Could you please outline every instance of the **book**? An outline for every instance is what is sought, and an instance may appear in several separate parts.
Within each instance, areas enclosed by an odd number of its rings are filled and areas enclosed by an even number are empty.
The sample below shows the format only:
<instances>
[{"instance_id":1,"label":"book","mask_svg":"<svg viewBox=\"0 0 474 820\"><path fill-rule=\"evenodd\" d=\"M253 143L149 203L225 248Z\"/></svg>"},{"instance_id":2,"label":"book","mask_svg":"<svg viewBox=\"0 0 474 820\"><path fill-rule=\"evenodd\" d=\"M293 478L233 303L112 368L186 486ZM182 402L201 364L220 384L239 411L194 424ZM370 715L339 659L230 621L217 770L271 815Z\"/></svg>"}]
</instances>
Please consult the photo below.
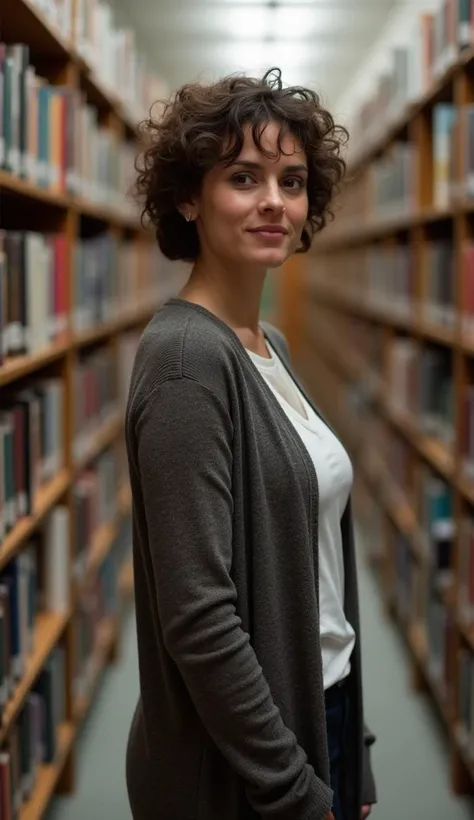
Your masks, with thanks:
<instances>
[{"instance_id":1,"label":"book","mask_svg":"<svg viewBox=\"0 0 474 820\"><path fill-rule=\"evenodd\" d=\"M18 392L14 389L5 390L0 400L0 537L4 537L21 518L34 512L36 496L41 486L54 479L64 465L65 458L63 420L64 416L65 384L60 378L49 377L33 381L29 387Z\"/></svg>"},{"instance_id":2,"label":"book","mask_svg":"<svg viewBox=\"0 0 474 820\"><path fill-rule=\"evenodd\" d=\"M48 235L27 231L2 231L0 238L0 282L1 286L0 309L1 364L9 357L40 352L47 346L64 338L68 328L67 297L67 266L66 237L62 234Z\"/></svg>"},{"instance_id":3,"label":"book","mask_svg":"<svg viewBox=\"0 0 474 820\"><path fill-rule=\"evenodd\" d=\"M371 201L370 199L369 213L373 216L385 218L394 218L414 210L416 199L417 157L416 147L413 143L400 141L393 144L390 153L375 161L369 166Z\"/></svg>"},{"instance_id":4,"label":"book","mask_svg":"<svg viewBox=\"0 0 474 820\"><path fill-rule=\"evenodd\" d=\"M110 449L105 451L85 470L80 473L72 488L73 506L73 524L74 574L77 579L82 579L87 568L89 557L92 551L96 536L102 524L113 524L116 517L119 468L117 454L114 450Z\"/></svg>"},{"instance_id":5,"label":"book","mask_svg":"<svg viewBox=\"0 0 474 820\"><path fill-rule=\"evenodd\" d=\"M448 208L451 201L452 183L452 158L458 155L454 139L456 118L456 109L453 103L436 103L432 111L432 126L433 132L432 137L433 153L432 157L433 167L433 206L440 209Z\"/></svg>"},{"instance_id":6,"label":"book","mask_svg":"<svg viewBox=\"0 0 474 820\"><path fill-rule=\"evenodd\" d=\"M117 362L113 351L109 348L99 348L91 352L86 349L75 363L73 373L73 416L72 423L73 445L73 452L75 460L79 460L87 449L90 439L109 418L115 417L118 411L117 378Z\"/></svg>"},{"instance_id":7,"label":"book","mask_svg":"<svg viewBox=\"0 0 474 820\"><path fill-rule=\"evenodd\" d=\"M454 390L453 367L451 351L435 346L428 346L422 349L419 361L419 397L420 429L426 434L435 438L443 443L446 447L451 448L454 442Z\"/></svg>"},{"instance_id":8,"label":"book","mask_svg":"<svg viewBox=\"0 0 474 820\"><path fill-rule=\"evenodd\" d=\"M422 304L422 315L425 320L434 325L441 325L453 328L455 323L455 294L454 290L455 282L455 260L453 243L451 239L436 239L428 242L426 249L426 290Z\"/></svg>"}]
</instances>

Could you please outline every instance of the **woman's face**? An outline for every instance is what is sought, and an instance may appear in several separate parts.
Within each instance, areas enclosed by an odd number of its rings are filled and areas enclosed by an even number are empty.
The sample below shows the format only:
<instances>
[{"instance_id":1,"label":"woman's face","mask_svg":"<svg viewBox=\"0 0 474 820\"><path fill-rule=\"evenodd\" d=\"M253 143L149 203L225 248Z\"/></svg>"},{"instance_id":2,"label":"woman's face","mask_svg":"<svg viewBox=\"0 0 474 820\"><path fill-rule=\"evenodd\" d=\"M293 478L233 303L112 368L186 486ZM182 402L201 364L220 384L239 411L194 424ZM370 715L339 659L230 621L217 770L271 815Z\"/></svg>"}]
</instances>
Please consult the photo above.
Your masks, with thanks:
<instances>
[{"instance_id":1,"label":"woman's face","mask_svg":"<svg viewBox=\"0 0 474 820\"><path fill-rule=\"evenodd\" d=\"M281 142L282 152L278 157L278 138L281 126L274 122L269 122L261 138L262 147L278 159L268 158L259 151L253 140L250 126L246 129L243 150L232 165L219 164L205 176L200 197L194 204L192 214L196 218L201 248L201 258L211 255L226 264L267 268L278 267L298 248L308 212L307 180L308 172L306 156L292 135L285 136Z\"/></svg>"}]
</instances>

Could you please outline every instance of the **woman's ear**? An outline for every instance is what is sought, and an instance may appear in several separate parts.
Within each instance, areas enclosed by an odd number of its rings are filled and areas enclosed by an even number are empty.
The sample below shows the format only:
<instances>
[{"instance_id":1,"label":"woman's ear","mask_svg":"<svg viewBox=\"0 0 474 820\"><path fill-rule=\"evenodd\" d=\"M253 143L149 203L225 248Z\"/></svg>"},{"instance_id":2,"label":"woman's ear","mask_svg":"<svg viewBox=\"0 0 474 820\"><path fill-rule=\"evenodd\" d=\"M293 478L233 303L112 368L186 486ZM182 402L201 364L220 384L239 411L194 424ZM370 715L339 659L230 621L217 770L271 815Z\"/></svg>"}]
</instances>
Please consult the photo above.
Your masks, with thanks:
<instances>
[{"instance_id":1,"label":"woman's ear","mask_svg":"<svg viewBox=\"0 0 474 820\"><path fill-rule=\"evenodd\" d=\"M184 219L188 222L194 221L197 217L197 208L195 203L185 203L179 206L178 209Z\"/></svg>"}]
</instances>

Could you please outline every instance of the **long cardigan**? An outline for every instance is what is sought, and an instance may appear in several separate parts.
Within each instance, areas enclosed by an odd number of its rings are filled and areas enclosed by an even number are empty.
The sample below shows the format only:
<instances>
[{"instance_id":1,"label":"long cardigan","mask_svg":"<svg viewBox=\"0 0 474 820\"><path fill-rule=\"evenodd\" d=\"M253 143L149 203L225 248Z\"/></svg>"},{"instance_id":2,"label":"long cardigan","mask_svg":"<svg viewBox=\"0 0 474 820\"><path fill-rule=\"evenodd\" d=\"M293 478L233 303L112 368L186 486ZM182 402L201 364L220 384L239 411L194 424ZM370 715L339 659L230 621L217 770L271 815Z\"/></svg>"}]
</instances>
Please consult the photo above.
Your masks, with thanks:
<instances>
[{"instance_id":1,"label":"long cardigan","mask_svg":"<svg viewBox=\"0 0 474 820\"><path fill-rule=\"evenodd\" d=\"M318 485L313 463L294 428L233 331L208 310L183 300L173 298L156 314L143 335L135 361L126 415L126 437L133 501L133 540L140 695L131 728L127 752L127 785L134 820L248 820L260 817L275 820L324 820L331 807L319 615L318 530ZM350 501L342 518L345 577L345 613L356 634L349 684L351 704L343 796L347 820L360 820L360 805L376 800L368 753L373 736L364 730L357 583ZM273 328L263 325L265 333L311 404L311 400L291 369L285 339Z\"/></svg>"}]
</instances>

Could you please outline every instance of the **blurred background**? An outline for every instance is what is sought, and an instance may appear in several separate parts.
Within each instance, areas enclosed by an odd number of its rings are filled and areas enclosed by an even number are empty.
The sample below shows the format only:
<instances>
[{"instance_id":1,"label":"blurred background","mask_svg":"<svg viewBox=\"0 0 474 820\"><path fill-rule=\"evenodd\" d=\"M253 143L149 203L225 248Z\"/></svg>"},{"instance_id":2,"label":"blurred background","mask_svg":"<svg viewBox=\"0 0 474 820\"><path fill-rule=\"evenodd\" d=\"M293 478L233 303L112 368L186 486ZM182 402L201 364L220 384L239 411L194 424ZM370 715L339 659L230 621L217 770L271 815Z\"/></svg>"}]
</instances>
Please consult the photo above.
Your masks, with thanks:
<instances>
[{"instance_id":1,"label":"blurred background","mask_svg":"<svg viewBox=\"0 0 474 820\"><path fill-rule=\"evenodd\" d=\"M142 331L159 305L179 290L189 271L164 261L130 197L140 120L185 82L210 81L239 70L256 76L277 65L284 83L309 85L349 132L347 184L335 203L335 217L305 256L298 256L267 278L261 314L286 332L297 368L322 411L341 436L354 462L367 721L379 737L373 756L380 801L372 816L385 820L466 820L474 817L474 9L472 0L153 0L1 0L0 55L0 820L127 820L130 816L124 778L125 745L138 690L131 553L131 503L123 441L123 416L134 353Z\"/></svg>"}]
</instances>

